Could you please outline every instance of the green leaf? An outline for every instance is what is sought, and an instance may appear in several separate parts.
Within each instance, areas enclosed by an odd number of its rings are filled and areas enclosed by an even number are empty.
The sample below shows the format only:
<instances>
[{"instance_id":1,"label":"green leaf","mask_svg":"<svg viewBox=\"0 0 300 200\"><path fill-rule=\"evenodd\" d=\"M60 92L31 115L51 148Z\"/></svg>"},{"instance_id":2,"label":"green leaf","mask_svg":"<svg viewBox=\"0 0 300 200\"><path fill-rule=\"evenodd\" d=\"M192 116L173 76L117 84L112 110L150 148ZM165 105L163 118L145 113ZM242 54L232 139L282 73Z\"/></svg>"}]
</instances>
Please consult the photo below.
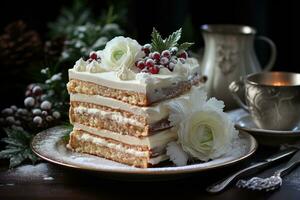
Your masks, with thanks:
<instances>
[{"instance_id":1,"label":"green leaf","mask_svg":"<svg viewBox=\"0 0 300 200\"><path fill-rule=\"evenodd\" d=\"M169 36L165 39L162 39L162 38L158 31L154 28L153 27L153 31L151 35L152 39L152 47L151 51L157 51L161 53L163 50L167 50L173 47L178 47L178 50L186 50L194 43L185 42L179 45L178 42L180 40L182 32L182 30L181 28L174 32Z\"/></svg>"},{"instance_id":2,"label":"green leaf","mask_svg":"<svg viewBox=\"0 0 300 200\"><path fill-rule=\"evenodd\" d=\"M172 47L175 47L176 46L178 41L180 40L181 36L182 29L180 27L180 29L172 33L165 41L166 50L167 49L168 49Z\"/></svg>"},{"instance_id":3,"label":"green leaf","mask_svg":"<svg viewBox=\"0 0 300 200\"><path fill-rule=\"evenodd\" d=\"M0 151L0 159L9 158L18 153L24 150L25 149L19 148L10 148Z\"/></svg>"},{"instance_id":4,"label":"green leaf","mask_svg":"<svg viewBox=\"0 0 300 200\"><path fill-rule=\"evenodd\" d=\"M29 153L28 156L29 160L30 159L33 164L34 164L40 159L31 151L30 155Z\"/></svg>"},{"instance_id":5,"label":"green leaf","mask_svg":"<svg viewBox=\"0 0 300 200\"><path fill-rule=\"evenodd\" d=\"M180 50L184 51L183 50L185 51L186 50L194 44L194 43L185 42L179 45L178 46L178 51L182 51Z\"/></svg>"},{"instance_id":6,"label":"green leaf","mask_svg":"<svg viewBox=\"0 0 300 200\"><path fill-rule=\"evenodd\" d=\"M153 43L151 44L152 48L152 51L156 51L161 52L166 49L165 43L160 34L154 27L151 35L152 39L151 42Z\"/></svg>"},{"instance_id":7,"label":"green leaf","mask_svg":"<svg viewBox=\"0 0 300 200\"><path fill-rule=\"evenodd\" d=\"M7 144L4 150L0 151L0 159L10 159L10 163L9 167L12 168L17 166L23 162L24 160L28 159L32 161L32 163L36 162L38 158L36 157L30 148L30 144L32 136L32 135L25 131L10 129L5 129L5 131L7 135L7 137L2 139L3 142Z\"/></svg>"},{"instance_id":8,"label":"green leaf","mask_svg":"<svg viewBox=\"0 0 300 200\"><path fill-rule=\"evenodd\" d=\"M19 154L16 154L10 158L10 163L9 168L13 168L21 164L26 158L27 157L24 157L22 153L17 153Z\"/></svg>"}]
</instances>

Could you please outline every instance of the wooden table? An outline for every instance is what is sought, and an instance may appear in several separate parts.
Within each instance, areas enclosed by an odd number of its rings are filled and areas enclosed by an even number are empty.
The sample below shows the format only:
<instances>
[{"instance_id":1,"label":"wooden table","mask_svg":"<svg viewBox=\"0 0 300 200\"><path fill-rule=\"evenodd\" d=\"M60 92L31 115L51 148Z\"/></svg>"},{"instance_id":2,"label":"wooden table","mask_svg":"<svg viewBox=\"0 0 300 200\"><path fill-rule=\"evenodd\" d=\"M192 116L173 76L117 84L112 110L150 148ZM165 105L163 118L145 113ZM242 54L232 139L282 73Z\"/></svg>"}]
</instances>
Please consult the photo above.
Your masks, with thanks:
<instances>
[{"instance_id":1,"label":"wooden table","mask_svg":"<svg viewBox=\"0 0 300 200\"><path fill-rule=\"evenodd\" d=\"M90 200L97 199L179 199L183 200L188 199L250 199L255 200L259 199L300 200L300 168L296 169L284 178L284 183L281 189L270 193L249 191L232 187L224 192L214 195L205 192L205 187L211 183L224 177L238 169L247 165L251 162L258 160L274 153L278 149L268 148L258 148L257 153L249 159L241 163L228 167L208 172L204 174L197 174L185 179L160 182L130 182L129 177L127 181L118 181L108 179L99 175L57 166L46 162L40 163L35 167L27 165L11 170L7 170L7 163L3 161L0 162L0 200L15 199L88 199ZM277 168L285 162L284 161L258 175L265 176L270 175Z\"/></svg>"}]
</instances>

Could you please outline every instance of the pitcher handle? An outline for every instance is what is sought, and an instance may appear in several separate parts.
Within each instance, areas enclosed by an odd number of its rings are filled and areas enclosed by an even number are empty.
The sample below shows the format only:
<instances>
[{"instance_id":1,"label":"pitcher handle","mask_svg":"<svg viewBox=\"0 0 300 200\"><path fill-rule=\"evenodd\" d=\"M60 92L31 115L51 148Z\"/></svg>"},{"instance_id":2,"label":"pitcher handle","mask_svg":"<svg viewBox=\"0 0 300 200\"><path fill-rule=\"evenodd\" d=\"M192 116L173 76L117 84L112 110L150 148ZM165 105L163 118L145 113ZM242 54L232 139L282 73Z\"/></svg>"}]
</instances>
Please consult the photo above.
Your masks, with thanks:
<instances>
[{"instance_id":1,"label":"pitcher handle","mask_svg":"<svg viewBox=\"0 0 300 200\"><path fill-rule=\"evenodd\" d=\"M271 51L271 55L269 61L265 67L264 67L263 71L270 71L273 67L276 59L277 53L277 49L275 44L270 38L263 36L258 36L257 39L261 40L269 44Z\"/></svg>"},{"instance_id":2,"label":"pitcher handle","mask_svg":"<svg viewBox=\"0 0 300 200\"><path fill-rule=\"evenodd\" d=\"M244 84L243 80L238 80L240 81L235 81L231 82L229 86L229 90L231 93L234 99L238 104L238 105L246 111L249 112L249 109L247 105L243 102L237 93L240 89L240 88L244 86Z\"/></svg>"}]
</instances>

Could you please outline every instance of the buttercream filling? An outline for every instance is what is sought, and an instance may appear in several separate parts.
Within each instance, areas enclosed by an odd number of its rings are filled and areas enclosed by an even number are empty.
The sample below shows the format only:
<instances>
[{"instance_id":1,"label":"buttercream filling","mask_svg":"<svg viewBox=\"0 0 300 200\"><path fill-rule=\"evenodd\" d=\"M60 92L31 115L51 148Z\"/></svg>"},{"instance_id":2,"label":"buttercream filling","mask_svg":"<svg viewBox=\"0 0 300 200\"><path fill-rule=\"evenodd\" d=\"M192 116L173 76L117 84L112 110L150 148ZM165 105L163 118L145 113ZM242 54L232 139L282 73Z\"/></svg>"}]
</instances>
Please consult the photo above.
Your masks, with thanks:
<instances>
[{"instance_id":1,"label":"buttercream filling","mask_svg":"<svg viewBox=\"0 0 300 200\"><path fill-rule=\"evenodd\" d=\"M177 136L176 132L175 132L170 129L158 132L156 134L146 137L144 137L140 138L128 135L121 135L120 133L116 133L108 130L104 130L104 129L100 130L95 128L86 126L78 123L74 123L74 129L81 130L83 130L92 134L122 142L123 143L131 145L142 146L146 146L150 149L152 149L164 146L171 141L177 140Z\"/></svg>"},{"instance_id":2,"label":"buttercream filling","mask_svg":"<svg viewBox=\"0 0 300 200\"><path fill-rule=\"evenodd\" d=\"M108 119L113 120L121 124L129 124L141 127L145 127L144 126L142 123L135 119L129 118L124 117L124 116L117 112L105 111L95 108L88 108L81 106L74 108L74 112L80 114L87 114L102 118L103 119Z\"/></svg>"},{"instance_id":3,"label":"buttercream filling","mask_svg":"<svg viewBox=\"0 0 300 200\"><path fill-rule=\"evenodd\" d=\"M90 95L75 93L77 94L70 94L70 99L71 101L75 101L91 103L105 106L113 108L127 111L137 115L145 116L148 124L157 122L168 117L168 110L167 103L172 100L169 100L155 104L149 107L142 107L131 105L121 101L111 98L105 97L98 95Z\"/></svg>"}]
</instances>

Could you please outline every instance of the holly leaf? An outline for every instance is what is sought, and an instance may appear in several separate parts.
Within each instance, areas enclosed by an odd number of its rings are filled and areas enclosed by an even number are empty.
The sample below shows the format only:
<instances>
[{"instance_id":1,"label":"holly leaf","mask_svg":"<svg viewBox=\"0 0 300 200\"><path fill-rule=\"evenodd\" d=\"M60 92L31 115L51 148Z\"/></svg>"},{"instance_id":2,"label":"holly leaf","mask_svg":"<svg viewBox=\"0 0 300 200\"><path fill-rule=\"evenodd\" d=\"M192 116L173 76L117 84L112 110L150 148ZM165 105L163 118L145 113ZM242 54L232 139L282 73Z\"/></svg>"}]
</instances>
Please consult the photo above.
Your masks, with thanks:
<instances>
[{"instance_id":1,"label":"holly leaf","mask_svg":"<svg viewBox=\"0 0 300 200\"><path fill-rule=\"evenodd\" d=\"M172 48L170 47L174 47L176 46L178 41L180 40L181 36L182 29L180 27L180 29L172 33L169 37L165 39L165 42L164 42L167 49Z\"/></svg>"},{"instance_id":2,"label":"holly leaf","mask_svg":"<svg viewBox=\"0 0 300 200\"><path fill-rule=\"evenodd\" d=\"M7 135L7 137L3 138L1 141L7 144L4 150L0 151L0 159L9 159L10 163L9 167L11 168L15 167L19 165L24 161L28 159L33 163L34 163L38 160L37 156L33 153L30 147L30 143L32 138L32 135L25 131L12 129L4 129Z\"/></svg>"},{"instance_id":3,"label":"holly leaf","mask_svg":"<svg viewBox=\"0 0 300 200\"><path fill-rule=\"evenodd\" d=\"M154 27L151 35L152 39L151 41L152 51L156 51L161 52L166 49L165 43L160 34Z\"/></svg>"},{"instance_id":4,"label":"holly leaf","mask_svg":"<svg viewBox=\"0 0 300 200\"><path fill-rule=\"evenodd\" d=\"M191 47L194 43L185 42L179 45L178 46L178 51L184 51Z\"/></svg>"},{"instance_id":5,"label":"holly leaf","mask_svg":"<svg viewBox=\"0 0 300 200\"><path fill-rule=\"evenodd\" d=\"M163 39L158 31L154 28L153 27L153 31L151 35L152 38L151 43L152 48L151 50L152 52L157 51L161 53L162 51L170 49L173 47L177 47L179 52L180 51L187 50L190 46L194 44L194 43L185 42L181 44L178 44L178 40L179 41L181 37L182 30L181 28L174 32L165 39Z\"/></svg>"}]
</instances>

